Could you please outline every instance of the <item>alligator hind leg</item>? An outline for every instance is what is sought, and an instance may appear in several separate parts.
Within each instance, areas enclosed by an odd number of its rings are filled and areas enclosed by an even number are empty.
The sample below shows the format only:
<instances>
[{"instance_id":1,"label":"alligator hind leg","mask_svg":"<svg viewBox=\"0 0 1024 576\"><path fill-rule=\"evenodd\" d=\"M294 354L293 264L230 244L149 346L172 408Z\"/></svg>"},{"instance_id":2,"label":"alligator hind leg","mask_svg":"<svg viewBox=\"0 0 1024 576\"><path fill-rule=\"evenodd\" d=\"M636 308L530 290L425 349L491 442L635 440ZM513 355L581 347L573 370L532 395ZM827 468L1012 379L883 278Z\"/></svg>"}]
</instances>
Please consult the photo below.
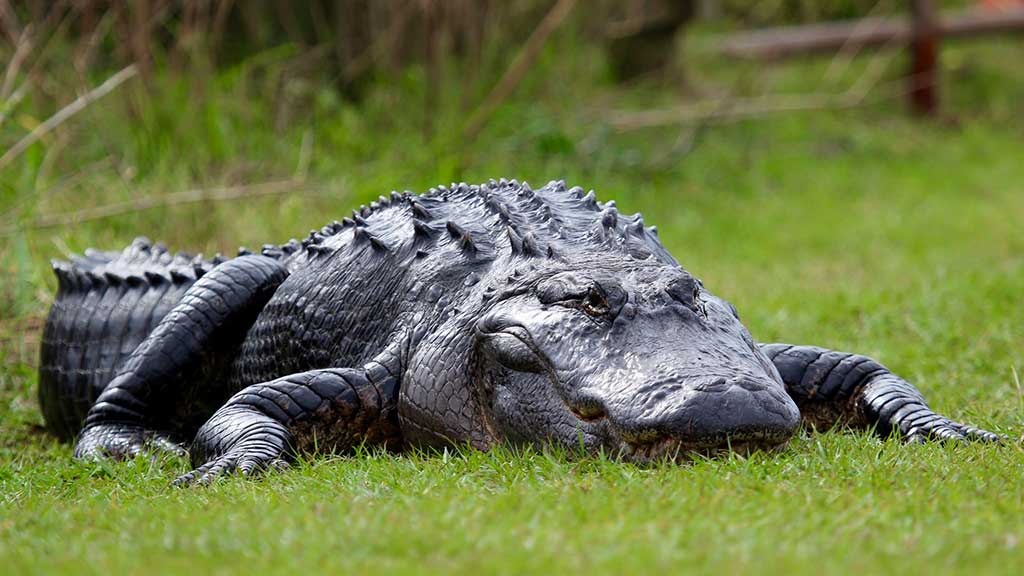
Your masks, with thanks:
<instances>
[{"instance_id":1,"label":"alligator hind leg","mask_svg":"<svg viewBox=\"0 0 1024 576\"><path fill-rule=\"evenodd\" d=\"M360 445L396 447L401 441L396 409L398 386L394 373L377 362L372 362L364 369L326 369L303 372L248 387L236 394L201 427L191 450L192 462L196 469L174 481L177 486L195 483L206 484L222 474L237 473L248 475L270 468L283 467L299 453L330 453L349 450Z\"/></svg>"},{"instance_id":2,"label":"alligator hind leg","mask_svg":"<svg viewBox=\"0 0 1024 576\"><path fill-rule=\"evenodd\" d=\"M75 449L75 456L81 458L111 457L116 458L132 457L147 447L180 452L175 436L189 433L227 397L227 391L216 384L260 311L288 273L279 262L267 257L249 255L220 264L188 288L183 297L129 357L90 410Z\"/></svg>"},{"instance_id":3,"label":"alligator hind leg","mask_svg":"<svg viewBox=\"0 0 1024 576\"><path fill-rule=\"evenodd\" d=\"M785 344L761 344L761 349L776 366L789 393L800 409L804 421L820 429L826 429L840 423L857 428L872 428L883 438L895 433L910 441L941 440L999 442L1000 436L984 430L953 421L930 410L924 398L916 388L875 361L865 356L810 346L797 346Z\"/></svg>"}]
</instances>

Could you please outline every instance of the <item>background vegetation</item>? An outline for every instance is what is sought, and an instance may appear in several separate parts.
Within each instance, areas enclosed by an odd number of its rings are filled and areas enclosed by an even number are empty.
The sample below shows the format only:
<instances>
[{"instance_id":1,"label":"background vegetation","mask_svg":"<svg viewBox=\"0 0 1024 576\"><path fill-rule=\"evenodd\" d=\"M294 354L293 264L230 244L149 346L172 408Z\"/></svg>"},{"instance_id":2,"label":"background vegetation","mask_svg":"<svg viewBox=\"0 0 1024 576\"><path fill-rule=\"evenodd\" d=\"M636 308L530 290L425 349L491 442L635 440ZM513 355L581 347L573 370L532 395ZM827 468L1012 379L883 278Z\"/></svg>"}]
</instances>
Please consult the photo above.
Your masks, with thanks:
<instances>
[{"instance_id":1,"label":"background vegetation","mask_svg":"<svg viewBox=\"0 0 1024 576\"><path fill-rule=\"evenodd\" d=\"M4 154L61 108L131 64L139 73L55 128L0 168L0 565L10 573L320 571L470 572L696 570L701 571L1015 573L1024 560L1022 420L1024 249L1024 48L1019 39L994 38L947 45L942 52L942 119L925 121L906 116L902 100L903 53L874 52L766 66L723 59L713 53L718 33L746 25L819 18L794 9L748 22L726 1L715 19L698 19L679 39L679 67L667 76L614 84L601 37L601 10L574 10L548 39L513 91L473 134L466 127L552 4L547 2L441 3L463 18L484 6L473 50L462 48L462 26L438 23L446 32L400 58L388 44L372 44L366 74L352 74L340 50L342 28L315 31L315 17L290 28L274 3L253 4L250 31L233 11L216 37L216 2L77 3L58 12L0 2L32 40L18 57L20 32L3 21L0 152ZM802 433L784 453L645 468L548 452L363 455L310 462L257 481L230 480L206 490L170 490L167 484L187 463L138 461L121 465L81 465L41 430L34 375L40 325L56 285L46 261L91 246L116 249L141 233L179 249L212 253L299 237L388 190L512 176L538 184L559 178L588 187L657 225L668 248L713 291L733 301L758 340L809 343L870 354L920 386L937 411L1011 436L1004 446L908 446L844 432ZM897 11L898 3L840 2L819 17ZM146 5L152 24L137 38L131 7Z\"/></svg>"}]
</instances>

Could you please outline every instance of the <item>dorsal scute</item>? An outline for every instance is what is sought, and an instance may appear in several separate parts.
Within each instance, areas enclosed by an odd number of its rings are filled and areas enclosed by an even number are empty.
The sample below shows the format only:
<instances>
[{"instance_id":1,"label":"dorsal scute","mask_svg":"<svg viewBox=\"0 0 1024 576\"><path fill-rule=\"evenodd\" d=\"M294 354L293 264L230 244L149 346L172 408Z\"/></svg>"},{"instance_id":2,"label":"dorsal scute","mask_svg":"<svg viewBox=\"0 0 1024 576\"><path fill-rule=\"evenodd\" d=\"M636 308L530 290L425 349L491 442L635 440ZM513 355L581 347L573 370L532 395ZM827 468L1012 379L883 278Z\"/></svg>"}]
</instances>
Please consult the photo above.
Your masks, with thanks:
<instances>
[{"instance_id":1,"label":"dorsal scute","mask_svg":"<svg viewBox=\"0 0 1024 576\"><path fill-rule=\"evenodd\" d=\"M319 253L321 246L337 247L349 241L343 236L340 244L330 239L339 235L352 234L353 243L368 245L377 251L417 258L457 250L464 258L480 261L497 258L504 254L512 258L552 258L573 259L573 253L605 251L640 259L651 257L672 264L677 264L657 238L655 228L647 226L641 214L622 215L614 201L599 202L594 192L578 186L569 187L564 181L553 181L534 189L525 181L503 178L478 184L459 182L434 187L422 194L393 192L355 210L352 215L313 231L308 239L275 247L264 247L263 254L288 257L296 252ZM152 252L153 248L140 242L133 249L141 253Z\"/></svg>"}]
</instances>

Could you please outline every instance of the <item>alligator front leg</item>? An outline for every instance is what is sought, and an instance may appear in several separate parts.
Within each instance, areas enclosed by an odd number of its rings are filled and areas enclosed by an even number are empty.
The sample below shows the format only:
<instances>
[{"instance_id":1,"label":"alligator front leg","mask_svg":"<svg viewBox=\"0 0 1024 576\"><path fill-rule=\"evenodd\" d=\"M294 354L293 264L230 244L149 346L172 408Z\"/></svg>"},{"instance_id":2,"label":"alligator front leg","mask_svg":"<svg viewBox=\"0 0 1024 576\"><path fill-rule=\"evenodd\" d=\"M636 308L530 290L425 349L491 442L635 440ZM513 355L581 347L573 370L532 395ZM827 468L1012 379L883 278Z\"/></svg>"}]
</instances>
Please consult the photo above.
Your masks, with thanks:
<instances>
[{"instance_id":1,"label":"alligator front leg","mask_svg":"<svg viewBox=\"0 0 1024 576\"><path fill-rule=\"evenodd\" d=\"M283 467L298 454L343 452L360 445L394 448L402 441L396 412L398 387L396 376L381 364L372 361L365 369L326 369L304 372L248 387L231 398L199 431L191 450L192 462L196 469L178 478L173 484L208 483L220 475L236 472L246 476L269 468Z\"/></svg>"},{"instance_id":2,"label":"alligator front leg","mask_svg":"<svg viewBox=\"0 0 1024 576\"><path fill-rule=\"evenodd\" d=\"M827 429L839 423L856 428L872 428L883 438L895 433L910 441L935 440L972 440L996 442L1001 438L993 433L953 421L930 410L921 393L912 385L895 375L879 363L865 356L810 346L798 346L786 344L760 344L761 349L776 366L789 393L800 409L804 421L819 429Z\"/></svg>"},{"instance_id":3,"label":"alligator front leg","mask_svg":"<svg viewBox=\"0 0 1024 576\"><path fill-rule=\"evenodd\" d=\"M173 437L176 432L191 432L203 421L194 422L197 413L206 418L227 396L226 390L214 386L257 315L287 275L282 265L271 258L253 255L240 257L217 266L189 287L182 299L134 351L90 410L75 448L77 458L132 457L148 447L175 452L183 451Z\"/></svg>"}]
</instances>

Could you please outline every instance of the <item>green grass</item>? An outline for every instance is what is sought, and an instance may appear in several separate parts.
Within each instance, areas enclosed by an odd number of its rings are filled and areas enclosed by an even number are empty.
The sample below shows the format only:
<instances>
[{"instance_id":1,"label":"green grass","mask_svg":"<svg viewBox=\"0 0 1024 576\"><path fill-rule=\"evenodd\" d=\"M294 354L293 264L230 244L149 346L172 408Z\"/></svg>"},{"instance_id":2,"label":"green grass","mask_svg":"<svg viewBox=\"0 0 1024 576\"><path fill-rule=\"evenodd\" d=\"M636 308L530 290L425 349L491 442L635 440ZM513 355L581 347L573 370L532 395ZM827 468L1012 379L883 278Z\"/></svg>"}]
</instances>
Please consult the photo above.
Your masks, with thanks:
<instances>
[{"instance_id":1,"label":"green grass","mask_svg":"<svg viewBox=\"0 0 1024 576\"><path fill-rule=\"evenodd\" d=\"M1019 66L1024 48L999 41L952 46L944 52L946 109L959 123L915 121L889 102L852 111L801 113L704 128L690 152L672 147L686 127L618 134L601 120L609 107L645 108L670 101L666 91L651 87L611 88L591 52L569 50L568 39L548 52L517 94L472 146L459 143L460 94L440 99L432 136L423 138L423 76L415 70L376 89L358 109L311 82L288 86L297 101L282 124L269 86L284 56L272 54L195 83L158 74L149 94L132 85L94 106L0 173L0 208L7 224L28 225L40 215L191 188L288 177L295 171L303 139L312 142L307 190L287 196L149 210L80 225L22 232L2 239L0 255L0 563L5 573L300 572L410 572L517 573L553 570L613 573L654 571L842 573L1016 573L1024 563L1023 396L1017 376L1024 373L1024 72ZM121 246L141 232L186 250L222 251L295 237L392 188L421 189L451 179L479 180L503 174L539 183L558 177L593 188L628 212L643 211L673 253L714 292L733 301L758 339L808 343L871 354L921 387L934 409L1011 436L1004 446L909 446L852 433L800 434L783 453L650 468L537 452L374 455L311 461L256 481L231 479L205 490L170 490L167 482L187 467L184 462L81 465L70 460L70 448L43 436L33 391L38 322L55 287L45 262L68 249ZM801 62L766 70L707 62L696 76L707 85L749 86L753 92L817 90L827 62ZM31 101L0 129L4 149L50 109L43 98ZM867 58L861 58L839 84L855 81Z\"/></svg>"}]
</instances>

